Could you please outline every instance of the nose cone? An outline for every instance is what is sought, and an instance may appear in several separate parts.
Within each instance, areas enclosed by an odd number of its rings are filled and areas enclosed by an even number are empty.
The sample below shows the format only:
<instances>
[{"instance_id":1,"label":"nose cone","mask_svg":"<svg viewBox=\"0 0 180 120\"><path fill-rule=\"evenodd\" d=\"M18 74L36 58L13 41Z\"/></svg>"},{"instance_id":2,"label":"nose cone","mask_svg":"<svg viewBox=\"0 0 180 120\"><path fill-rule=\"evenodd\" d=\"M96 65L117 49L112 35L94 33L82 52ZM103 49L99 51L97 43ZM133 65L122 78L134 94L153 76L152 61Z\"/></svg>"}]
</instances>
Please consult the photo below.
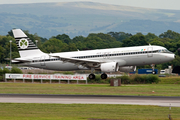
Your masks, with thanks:
<instances>
[{"instance_id":1,"label":"nose cone","mask_svg":"<svg viewBox=\"0 0 180 120\"><path fill-rule=\"evenodd\" d=\"M175 54L172 54L168 55L168 57L170 61L175 59L176 57L176 55Z\"/></svg>"},{"instance_id":2,"label":"nose cone","mask_svg":"<svg viewBox=\"0 0 180 120\"><path fill-rule=\"evenodd\" d=\"M164 60L162 61L166 62L169 62L175 59L176 57L176 55L171 53L172 54L167 54L164 56Z\"/></svg>"}]
</instances>

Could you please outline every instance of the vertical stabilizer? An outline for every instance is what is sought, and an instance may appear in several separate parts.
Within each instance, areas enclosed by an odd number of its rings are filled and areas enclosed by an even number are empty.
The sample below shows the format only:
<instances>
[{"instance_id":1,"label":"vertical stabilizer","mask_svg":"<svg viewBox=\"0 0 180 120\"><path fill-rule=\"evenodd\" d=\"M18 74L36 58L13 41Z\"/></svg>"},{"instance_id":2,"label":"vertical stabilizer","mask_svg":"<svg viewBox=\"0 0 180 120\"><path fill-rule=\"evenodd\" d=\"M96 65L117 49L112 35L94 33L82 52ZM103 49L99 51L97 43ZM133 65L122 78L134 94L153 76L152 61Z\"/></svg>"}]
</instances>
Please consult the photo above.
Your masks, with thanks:
<instances>
[{"instance_id":1,"label":"vertical stabilizer","mask_svg":"<svg viewBox=\"0 0 180 120\"><path fill-rule=\"evenodd\" d=\"M15 40L16 38L16 42L19 52L21 58L24 57L39 56L39 55L41 56L42 54L46 54L44 53L39 49L37 47L32 41L33 40L30 40L26 34L20 29L14 29L12 30Z\"/></svg>"}]
</instances>

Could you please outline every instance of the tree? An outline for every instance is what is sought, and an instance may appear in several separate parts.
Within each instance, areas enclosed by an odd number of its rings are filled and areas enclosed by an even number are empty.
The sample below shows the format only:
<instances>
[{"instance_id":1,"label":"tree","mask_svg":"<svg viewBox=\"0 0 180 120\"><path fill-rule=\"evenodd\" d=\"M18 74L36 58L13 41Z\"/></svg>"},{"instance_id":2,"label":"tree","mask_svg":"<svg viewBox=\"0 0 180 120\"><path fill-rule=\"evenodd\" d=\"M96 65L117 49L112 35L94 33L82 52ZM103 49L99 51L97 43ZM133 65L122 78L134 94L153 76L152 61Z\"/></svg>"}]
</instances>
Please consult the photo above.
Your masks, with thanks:
<instances>
[{"instance_id":1,"label":"tree","mask_svg":"<svg viewBox=\"0 0 180 120\"><path fill-rule=\"evenodd\" d=\"M162 42L157 39L155 39L149 44L154 45L165 46L163 42Z\"/></svg>"},{"instance_id":2,"label":"tree","mask_svg":"<svg viewBox=\"0 0 180 120\"><path fill-rule=\"evenodd\" d=\"M159 35L159 38L165 38L176 39L180 38L180 34L171 30L167 30L169 31L163 33Z\"/></svg>"},{"instance_id":3,"label":"tree","mask_svg":"<svg viewBox=\"0 0 180 120\"><path fill-rule=\"evenodd\" d=\"M40 41L43 43L49 39L40 37Z\"/></svg>"},{"instance_id":4,"label":"tree","mask_svg":"<svg viewBox=\"0 0 180 120\"><path fill-rule=\"evenodd\" d=\"M68 51L68 45L67 44L62 42L62 41L55 38L51 38L51 39L45 42L42 46L43 49L42 50L47 53L48 53L63 52Z\"/></svg>"},{"instance_id":5,"label":"tree","mask_svg":"<svg viewBox=\"0 0 180 120\"><path fill-rule=\"evenodd\" d=\"M85 38L82 36L77 36L73 38L72 41L73 43L82 42L83 42Z\"/></svg>"},{"instance_id":6,"label":"tree","mask_svg":"<svg viewBox=\"0 0 180 120\"><path fill-rule=\"evenodd\" d=\"M58 35L54 37L51 38L55 38L59 40L63 41L63 42L68 44L72 42L69 36L65 34L59 35L61 34Z\"/></svg>"},{"instance_id":7,"label":"tree","mask_svg":"<svg viewBox=\"0 0 180 120\"><path fill-rule=\"evenodd\" d=\"M100 33L96 34L92 33L94 34L89 34L87 38L84 39L84 42L87 47L91 46L92 49L101 49L108 48L121 47L122 45L123 44L115 39L115 38L108 34Z\"/></svg>"},{"instance_id":8,"label":"tree","mask_svg":"<svg viewBox=\"0 0 180 120\"><path fill-rule=\"evenodd\" d=\"M17 58L19 56L18 53L18 48L17 48L15 39L10 36L0 36L0 59L1 63L5 63L6 61L5 57L6 58L9 58L10 56L10 40L12 40L11 47L12 54L13 53L15 53Z\"/></svg>"},{"instance_id":9,"label":"tree","mask_svg":"<svg viewBox=\"0 0 180 120\"><path fill-rule=\"evenodd\" d=\"M116 40L122 42L122 40L126 39L132 36L133 35L128 33L122 32L108 32L110 33L106 33L108 34L115 38Z\"/></svg>"},{"instance_id":10,"label":"tree","mask_svg":"<svg viewBox=\"0 0 180 120\"><path fill-rule=\"evenodd\" d=\"M11 72L12 73L18 73L22 74L23 73L20 69L16 67L12 67Z\"/></svg>"},{"instance_id":11,"label":"tree","mask_svg":"<svg viewBox=\"0 0 180 120\"><path fill-rule=\"evenodd\" d=\"M3 69L3 74L8 73L10 73L10 70L6 68Z\"/></svg>"},{"instance_id":12,"label":"tree","mask_svg":"<svg viewBox=\"0 0 180 120\"><path fill-rule=\"evenodd\" d=\"M23 31L30 39L31 40L35 43L36 43L35 40L38 40L38 44L40 44L40 37L36 34L38 33L32 34L30 34L28 30L23 30Z\"/></svg>"},{"instance_id":13,"label":"tree","mask_svg":"<svg viewBox=\"0 0 180 120\"><path fill-rule=\"evenodd\" d=\"M134 46L134 45L133 41L129 38L126 39L121 42L123 42L122 46L125 47Z\"/></svg>"},{"instance_id":14,"label":"tree","mask_svg":"<svg viewBox=\"0 0 180 120\"><path fill-rule=\"evenodd\" d=\"M149 42L153 41L153 40L158 38L158 36L156 36L156 35L152 33L147 33L149 34L145 35L146 40Z\"/></svg>"},{"instance_id":15,"label":"tree","mask_svg":"<svg viewBox=\"0 0 180 120\"><path fill-rule=\"evenodd\" d=\"M77 51L77 47L76 47L75 43L70 43L68 46L68 51Z\"/></svg>"},{"instance_id":16,"label":"tree","mask_svg":"<svg viewBox=\"0 0 180 120\"><path fill-rule=\"evenodd\" d=\"M86 45L79 41L75 43L78 50L86 50L87 49Z\"/></svg>"},{"instance_id":17,"label":"tree","mask_svg":"<svg viewBox=\"0 0 180 120\"><path fill-rule=\"evenodd\" d=\"M107 43L103 43L102 39L96 36L92 36L94 37L91 36L89 37L88 37L83 41L85 41L84 44L88 47L86 48L91 50L96 49L101 49L107 46L105 44Z\"/></svg>"},{"instance_id":18,"label":"tree","mask_svg":"<svg viewBox=\"0 0 180 120\"><path fill-rule=\"evenodd\" d=\"M164 44L166 49L167 48L169 51L174 52L178 49L178 48L176 43L165 42Z\"/></svg>"},{"instance_id":19,"label":"tree","mask_svg":"<svg viewBox=\"0 0 180 120\"><path fill-rule=\"evenodd\" d=\"M124 40L123 39L123 43L122 46L125 47L134 46L138 46L147 45L148 44L144 35L135 35L131 36L131 37Z\"/></svg>"},{"instance_id":20,"label":"tree","mask_svg":"<svg viewBox=\"0 0 180 120\"><path fill-rule=\"evenodd\" d=\"M10 30L7 35L8 36L9 36L13 37L13 34L12 30Z\"/></svg>"},{"instance_id":21,"label":"tree","mask_svg":"<svg viewBox=\"0 0 180 120\"><path fill-rule=\"evenodd\" d=\"M6 51L1 45L0 47L0 62L3 63L4 61L5 55L5 51Z\"/></svg>"},{"instance_id":22,"label":"tree","mask_svg":"<svg viewBox=\"0 0 180 120\"><path fill-rule=\"evenodd\" d=\"M11 53L12 59L15 58L20 57L19 54L17 46L14 42L15 42L14 40L11 44ZM5 54L6 56L4 57L9 58L10 56L10 42L9 42L3 47L6 49Z\"/></svg>"}]
</instances>

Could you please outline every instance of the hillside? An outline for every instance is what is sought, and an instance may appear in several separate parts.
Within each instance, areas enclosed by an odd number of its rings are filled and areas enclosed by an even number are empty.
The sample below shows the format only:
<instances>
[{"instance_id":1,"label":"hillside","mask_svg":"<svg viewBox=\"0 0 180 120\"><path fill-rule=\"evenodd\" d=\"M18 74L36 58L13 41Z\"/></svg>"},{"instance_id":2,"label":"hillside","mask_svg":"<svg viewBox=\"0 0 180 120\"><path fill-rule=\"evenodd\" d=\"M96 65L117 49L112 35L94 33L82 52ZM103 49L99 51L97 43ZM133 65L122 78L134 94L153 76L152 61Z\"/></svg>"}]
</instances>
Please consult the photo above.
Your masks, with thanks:
<instances>
[{"instance_id":1,"label":"hillside","mask_svg":"<svg viewBox=\"0 0 180 120\"><path fill-rule=\"evenodd\" d=\"M176 10L167 10L149 9L132 7L124 6L103 4L99 3L87 2L68 2L66 3L50 3L28 4L18 4L0 5L0 35L6 35L8 31L9 31L13 28L20 28L24 30L28 30L32 33L36 33L40 36L48 38L56 35L65 33L72 37L81 35L86 36L90 33L97 33L101 32L106 33L112 31L117 32L121 31L134 34L138 32L142 32L143 34L147 34L149 32L154 33L158 35L168 30L169 29L180 33L179 25L180 27L180 11Z\"/></svg>"}]
</instances>

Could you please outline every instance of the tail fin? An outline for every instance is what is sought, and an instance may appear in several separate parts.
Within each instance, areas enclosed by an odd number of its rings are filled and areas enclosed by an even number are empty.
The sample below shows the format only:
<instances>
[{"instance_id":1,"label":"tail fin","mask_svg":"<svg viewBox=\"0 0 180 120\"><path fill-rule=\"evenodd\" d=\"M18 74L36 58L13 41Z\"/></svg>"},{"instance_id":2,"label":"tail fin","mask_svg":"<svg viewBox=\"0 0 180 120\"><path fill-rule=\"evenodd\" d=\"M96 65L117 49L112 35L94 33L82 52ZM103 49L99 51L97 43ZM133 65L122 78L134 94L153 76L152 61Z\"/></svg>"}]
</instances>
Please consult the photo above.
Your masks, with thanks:
<instances>
[{"instance_id":1,"label":"tail fin","mask_svg":"<svg viewBox=\"0 0 180 120\"><path fill-rule=\"evenodd\" d=\"M41 50L37 48L37 47L27 36L21 29L14 29L12 30L15 40L16 38L16 42L19 52L19 53L22 59L23 56L24 57L36 56L44 54Z\"/></svg>"}]
</instances>

